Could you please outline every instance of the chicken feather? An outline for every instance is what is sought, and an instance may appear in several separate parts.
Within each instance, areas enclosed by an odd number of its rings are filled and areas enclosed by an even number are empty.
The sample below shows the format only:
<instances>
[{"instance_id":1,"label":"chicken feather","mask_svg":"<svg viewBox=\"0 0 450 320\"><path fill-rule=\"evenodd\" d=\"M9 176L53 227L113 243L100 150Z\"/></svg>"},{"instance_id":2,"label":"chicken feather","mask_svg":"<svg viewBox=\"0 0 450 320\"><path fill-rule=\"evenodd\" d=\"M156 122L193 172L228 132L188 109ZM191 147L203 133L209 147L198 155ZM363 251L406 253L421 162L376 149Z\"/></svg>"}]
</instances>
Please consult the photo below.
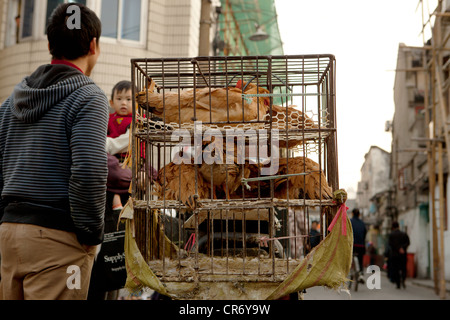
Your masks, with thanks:
<instances>
[{"instance_id":1,"label":"chicken feather","mask_svg":"<svg viewBox=\"0 0 450 320\"><path fill-rule=\"evenodd\" d=\"M279 167L278 174L281 175L296 173L306 173L306 175L300 175L285 177L280 179L276 179L274 183L275 192L274 193L276 198L287 198L288 194L290 199L298 199L303 197L311 199L330 199L333 197L332 192L332 188L328 185L327 180L323 172L320 168L319 164L306 157L294 157L289 159L285 158L279 158Z\"/></svg>"},{"instance_id":2,"label":"chicken feather","mask_svg":"<svg viewBox=\"0 0 450 320\"><path fill-rule=\"evenodd\" d=\"M270 118L272 122L276 123L276 128L280 129L297 130L301 130L305 128L316 129L318 128L317 124L309 117L304 113L297 109L296 105L284 106L272 105L272 109L267 112L270 114ZM293 148L298 146L303 143L304 139L302 138L289 138L286 143L286 139L279 139L279 148ZM302 136L302 131L297 136Z\"/></svg>"},{"instance_id":3,"label":"chicken feather","mask_svg":"<svg viewBox=\"0 0 450 320\"><path fill-rule=\"evenodd\" d=\"M202 176L209 185L213 184L213 195L215 199L217 198L216 191L216 187L221 188L225 195L225 199L230 199L230 195L236 191L241 184L242 178L248 178L250 174L250 170L247 164L238 164L238 154L241 154L235 149L235 154L230 157L226 153L226 148L223 148L223 143L214 139L213 141L206 146L208 148L215 145L216 143L220 143L211 150L218 150L217 147L221 147L216 159L219 160L210 164L203 162L199 167L199 171Z\"/></svg>"},{"instance_id":4,"label":"chicken feather","mask_svg":"<svg viewBox=\"0 0 450 320\"><path fill-rule=\"evenodd\" d=\"M275 176L280 176L289 174L306 173L305 175L297 175L285 177L273 177L274 185L274 198L285 199L289 194L289 199L309 199L313 200L320 199L330 199L333 197L332 192L332 188L328 185L327 180L324 174L320 169L319 164L306 157L295 157L291 158L282 158L273 161L278 161L278 170ZM247 182L251 190L244 196L257 197L270 197L270 180L262 180ZM249 167L251 171L250 178L256 178L260 176L260 166L255 164Z\"/></svg>"},{"instance_id":5,"label":"chicken feather","mask_svg":"<svg viewBox=\"0 0 450 320\"><path fill-rule=\"evenodd\" d=\"M154 92L154 85L147 90L144 90L138 93L136 99L138 104L142 106L148 105L151 112L155 115L162 118L166 123L189 123L194 121L211 122L246 121L263 120L269 107L270 99L267 97L243 97L243 93L242 89L237 87L221 88L212 88L190 89L178 91L166 91L162 93ZM268 90L261 87L257 88L249 87L249 90L243 92L250 94L258 92L268 94Z\"/></svg>"},{"instance_id":6,"label":"chicken feather","mask_svg":"<svg viewBox=\"0 0 450 320\"><path fill-rule=\"evenodd\" d=\"M209 187L197 170L197 173L194 165L186 164L176 164L172 162L159 170L158 178L155 182L155 193L161 201L162 199L171 200L178 200L193 210L196 208L195 198L201 199L210 198L210 192ZM197 190L196 187L196 180L197 182Z\"/></svg>"}]
</instances>

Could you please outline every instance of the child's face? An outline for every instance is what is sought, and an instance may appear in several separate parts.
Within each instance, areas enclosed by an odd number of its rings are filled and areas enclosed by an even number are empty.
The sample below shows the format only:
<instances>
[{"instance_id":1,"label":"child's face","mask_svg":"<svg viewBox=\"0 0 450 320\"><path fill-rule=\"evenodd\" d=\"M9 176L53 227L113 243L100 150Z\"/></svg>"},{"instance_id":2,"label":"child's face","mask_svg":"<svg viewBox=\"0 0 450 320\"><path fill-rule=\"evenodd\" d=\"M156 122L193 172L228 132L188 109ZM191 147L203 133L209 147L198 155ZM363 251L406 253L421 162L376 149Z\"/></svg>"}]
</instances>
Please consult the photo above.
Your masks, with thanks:
<instances>
[{"instance_id":1,"label":"child's face","mask_svg":"<svg viewBox=\"0 0 450 320\"><path fill-rule=\"evenodd\" d=\"M124 90L120 92L115 91L113 100L110 100L110 104L111 106L117 114L121 116L125 116L131 114L132 112L132 101L131 99L132 95L132 91L130 90Z\"/></svg>"}]
</instances>

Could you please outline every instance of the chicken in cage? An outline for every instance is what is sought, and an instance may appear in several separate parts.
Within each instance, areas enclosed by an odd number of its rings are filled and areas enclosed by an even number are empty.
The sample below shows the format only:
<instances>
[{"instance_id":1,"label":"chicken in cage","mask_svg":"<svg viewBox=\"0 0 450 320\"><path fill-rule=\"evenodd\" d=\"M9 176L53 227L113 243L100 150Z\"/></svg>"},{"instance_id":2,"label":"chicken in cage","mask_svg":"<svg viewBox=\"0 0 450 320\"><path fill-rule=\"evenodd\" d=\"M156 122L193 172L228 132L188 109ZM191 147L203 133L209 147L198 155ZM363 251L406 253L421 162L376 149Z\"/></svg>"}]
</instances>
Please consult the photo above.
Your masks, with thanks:
<instances>
[{"instance_id":1,"label":"chicken in cage","mask_svg":"<svg viewBox=\"0 0 450 320\"><path fill-rule=\"evenodd\" d=\"M131 166L133 170L132 197L134 236L138 248L156 281L163 284L164 292L181 299L227 299L239 297L261 299L283 282L309 252L309 233L310 215L314 215L323 222L322 237L326 236L326 226L337 209L333 194L338 188L335 113L334 57L330 55L308 56L230 57L211 57L132 60L132 79L136 88L133 115ZM151 175L156 169L157 177Z\"/></svg>"}]
</instances>

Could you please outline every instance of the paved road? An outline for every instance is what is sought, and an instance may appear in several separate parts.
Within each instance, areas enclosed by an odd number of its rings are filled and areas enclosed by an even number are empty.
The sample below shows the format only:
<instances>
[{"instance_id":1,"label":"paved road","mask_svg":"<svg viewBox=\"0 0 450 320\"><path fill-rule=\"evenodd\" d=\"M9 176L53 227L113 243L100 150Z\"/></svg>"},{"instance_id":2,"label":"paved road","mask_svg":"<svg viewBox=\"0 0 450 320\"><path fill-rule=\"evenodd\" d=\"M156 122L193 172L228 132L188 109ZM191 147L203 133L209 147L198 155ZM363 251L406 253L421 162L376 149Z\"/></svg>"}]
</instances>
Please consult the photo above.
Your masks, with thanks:
<instances>
[{"instance_id":1,"label":"paved road","mask_svg":"<svg viewBox=\"0 0 450 320\"><path fill-rule=\"evenodd\" d=\"M350 295L346 292L337 292L324 287L315 287L308 289L304 296L304 300L441 300L438 295L436 295L433 289L415 284L411 279L406 279L406 288L399 289L387 279L386 274L382 271L380 278L380 289L369 289L366 284L359 284L357 292L351 290ZM446 300L450 300L450 294L446 293Z\"/></svg>"}]
</instances>

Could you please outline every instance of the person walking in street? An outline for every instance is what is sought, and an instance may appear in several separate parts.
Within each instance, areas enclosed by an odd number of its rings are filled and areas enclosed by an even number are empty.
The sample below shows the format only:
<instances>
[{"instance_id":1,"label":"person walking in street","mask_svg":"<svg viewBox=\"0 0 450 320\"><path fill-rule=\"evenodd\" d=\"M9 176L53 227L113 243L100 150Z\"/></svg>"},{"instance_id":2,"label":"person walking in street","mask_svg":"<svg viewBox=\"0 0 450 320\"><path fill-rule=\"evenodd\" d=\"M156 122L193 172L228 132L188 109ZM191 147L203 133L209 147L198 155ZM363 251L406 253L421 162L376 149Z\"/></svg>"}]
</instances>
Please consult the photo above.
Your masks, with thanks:
<instances>
[{"instance_id":1,"label":"person walking in street","mask_svg":"<svg viewBox=\"0 0 450 320\"><path fill-rule=\"evenodd\" d=\"M320 235L320 231L318 230L319 226L319 225L318 221L314 220L311 224L310 237L310 250L311 250L320 243L321 240Z\"/></svg>"},{"instance_id":2,"label":"person walking in street","mask_svg":"<svg viewBox=\"0 0 450 320\"><path fill-rule=\"evenodd\" d=\"M77 300L86 299L96 247L103 241L107 174L106 136L109 113L108 99L102 90L89 78L100 54L99 40L101 33L101 22L94 12L85 6L77 3L66 3L58 6L52 13L47 28L48 46L52 59L51 64L42 65L16 85L11 95L0 107L0 244L1 266L0 299L11 300L54 300L58 299ZM75 18L80 27L72 26Z\"/></svg>"},{"instance_id":3,"label":"person walking in street","mask_svg":"<svg viewBox=\"0 0 450 320\"><path fill-rule=\"evenodd\" d=\"M390 271L389 273L393 282L395 283L397 288L400 289L400 287L406 288L405 282L406 276L407 254L407 249L410 244L410 240L408 235L404 232L400 230L398 222L394 221L392 224L392 231L388 237L389 255L389 265Z\"/></svg>"},{"instance_id":4,"label":"person walking in street","mask_svg":"<svg viewBox=\"0 0 450 320\"><path fill-rule=\"evenodd\" d=\"M364 281L362 276L363 264L363 258L366 251L365 242L367 231L366 227L364 223L360 218L360 213L359 209L355 208L352 211L353 217L352 215L351 221L353 232L353 255L356 255L359 263L360 281L362 282Z\"/></svg>"}]
</instances>

